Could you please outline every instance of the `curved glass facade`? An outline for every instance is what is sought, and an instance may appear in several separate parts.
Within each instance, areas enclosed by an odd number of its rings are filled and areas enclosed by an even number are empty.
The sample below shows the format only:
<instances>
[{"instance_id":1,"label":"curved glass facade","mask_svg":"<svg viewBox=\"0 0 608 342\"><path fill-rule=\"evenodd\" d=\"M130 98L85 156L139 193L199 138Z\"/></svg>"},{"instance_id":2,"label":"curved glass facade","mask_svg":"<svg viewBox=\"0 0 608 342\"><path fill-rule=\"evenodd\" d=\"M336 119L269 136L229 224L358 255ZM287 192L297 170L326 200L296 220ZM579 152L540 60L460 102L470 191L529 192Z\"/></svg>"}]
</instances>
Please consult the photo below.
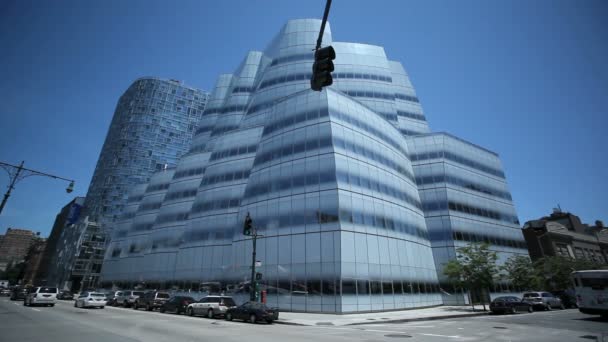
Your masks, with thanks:
<instances>
[{"instance_id":1,"label":"curved glass facade","mask_svg":"<svg viewBox=\"0 0 608 342\"><path fill-rule=\"evenodd\" d=\"M197 128L190 150L178 163L166 185L156 179L146 188L164 192L161 202L136 193L129 202L140 202L138 211L119 247L120 252L107 253L102 276L104 284L128 287L143 282L152 287L196 291L222 289L236 297L248 295L252 242L241 234L244 218L248 212L262 237L258 240L257 259L261 261L262 289L268 292L268 304L290 311L346 313L432 306L443 304L433 252L433 234L427 227L427 202L419 191L418 176L408 138L430 132L418 98L401 63L388 60L382 47L363 44L333 42L328 26L322 41L336 49L334 84L320 93L309 90L314 46L319 30L320 20L290 20L263 52L251 51L234 73L220 76ZM509 194L505 187L482 183L479 188L491 193ZM494 215L514 216L514 212L502 207L492 207ZM144 220L138 213L145 208L156 212L154 220ZM143 246L131 257L129 239L136 239ZM144 263L134 268L132 258L140 258ZM169 173L165 171L155 177L167 179ZM143 230L146 236L136 238L135 233ZM464 177L453 179L462 183Z\"/></svg>"},{"instance_id":2,"label":"curved glass facade","mask_svg":"<svg viewBox=\"0 0 608 342\"><path fill-rule=\"evenodd\" d=\"M137 80L127 89L118 102L87 193L82 217L89 216L91 220L105 223L118 219L126 204L127 195L134 185L148 182L153 173L167 167L175 166L180 158L189 148L196 127L201 117L207 102L208 93L185 85L178 81L146 77Z\"/></svg>"}]
</instances>

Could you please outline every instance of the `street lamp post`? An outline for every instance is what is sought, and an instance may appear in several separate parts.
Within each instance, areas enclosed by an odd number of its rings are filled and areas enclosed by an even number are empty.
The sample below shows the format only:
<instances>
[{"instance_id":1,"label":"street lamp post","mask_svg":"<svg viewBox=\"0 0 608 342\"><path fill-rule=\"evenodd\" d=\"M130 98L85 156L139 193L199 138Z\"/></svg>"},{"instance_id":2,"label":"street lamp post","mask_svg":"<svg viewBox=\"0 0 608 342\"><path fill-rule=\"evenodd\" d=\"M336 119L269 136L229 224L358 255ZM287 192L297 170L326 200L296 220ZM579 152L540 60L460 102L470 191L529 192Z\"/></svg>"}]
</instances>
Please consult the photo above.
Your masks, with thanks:
<instances>
[{"instance_id":1,"label":"street lamp post","mask_svg":"<svg viewBox=\"0 0 608 342\"><path fill-rule=\"evenodd\" d=\"M32 176L41 176L68 181L70 182L66 190L67 193L71 193L74 188L74 180L65 178L47 173L22 167L24 166L24 160L18 165L14 165L2 162L0 162L0 166L9 174L9 179L10 179L7 191L6 192L0 205L0 214L1 214L11 193L14 188L16 183L21 180L27 177Z\"/></svg>"}]
</instances>

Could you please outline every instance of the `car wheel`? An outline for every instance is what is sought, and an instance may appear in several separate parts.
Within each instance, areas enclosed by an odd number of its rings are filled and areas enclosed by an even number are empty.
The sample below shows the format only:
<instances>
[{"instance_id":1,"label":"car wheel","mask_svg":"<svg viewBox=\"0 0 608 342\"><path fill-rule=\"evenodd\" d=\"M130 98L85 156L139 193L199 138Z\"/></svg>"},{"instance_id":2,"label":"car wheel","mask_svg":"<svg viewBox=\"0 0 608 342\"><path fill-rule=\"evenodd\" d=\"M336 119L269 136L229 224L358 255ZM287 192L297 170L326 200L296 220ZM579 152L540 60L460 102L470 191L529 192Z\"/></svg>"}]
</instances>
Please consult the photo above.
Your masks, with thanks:
<instances>
[{"instance_id":1,"label":"car wheel","mask_svg":"<svg viewBox=\"0 0 608 342\"><path fill-rule=\"evenodd\" d=\"M164 307L160 307L159 310L160 313L164 313L165 311Z\"/></svg>"},{"instance_id":2,"label":"car wheel","mask_svg":"<svg viewBox=\"0 0 608 342\"><path fill-rule=\"evenodd\" d=\"M133 305L133 309L136 310L138 310L138 306L139 307L137 302L136 301Z\"/></svg>"},{"instance_id":3,"label":"car wheel","mask_svg":"<svg viewBox=\"0 0 608 342\"><path fill-rule=\"evenodd\" d=\"M257 320L257 318L255 314L251 314L249 318L249 322L253 324L255 324Z\"/></svg>"},{"instance_id":4,"label":"car wheel","mask_svg":"<svg viewBox=\"0 0 608 342\"><path fill-rule=\"evenodd\" d=\"M563 303L559 305L561 306L560 307L559 306L560 310L562 310L566 309Z\"/></svg>"},{"instance_id":5,"label":"car wheel","mask_svg":"<svg viewBox=\"0 0 608 342\"><path fill-rule=\"evenodd\" d=\"M207 317L211 319L214 317L214 313L212 309L209 309L207 313Z\"/></svg>"},{"instance_id":6,"label":"car wheel","mask_svg":"<svg viewBox=\"0 0 608 342\"><path fill-rule=\"evenodd\" d=\"M512 314L516 314L517 312L517 308L515 307L511 307L510 312Z\"/></svg>"},{"instance_id":7,"label":"car wheel","mask_svg":"<svg viewBox=\"0 0 608 342\"><path fill-rule=\"evenodd\" d=\"M152 311L153 309L150 305L146 305L146 311Z\"/></svg>"},{"instance_id":8,"label":"car wheel","mask_svg":"<svg viewBox=\"0 0 608 342\"><path fill-rule=\"evenodd\" d=\"M273 322L273 320L272 319L268 319L265 321L269 324L272 324Z\"/></svg>"},{"instance_id":9,"label":"car wheel","mask_svg":"<svg viewBox=\"0 0 608 342\"><path fill-rule=\"evenodd\" d=\"M194 312L192 308L188 308L187 310L187 314L190 316L194 316Z\"/></svg>"},{"instance_id":10,"label":"car wheel","mask_svg":"<svg viewBox=\"0 0 608 342\"><path fill-rule=\"evenodd\" d=\"M127 301L124 301L123 303L123 307L127 308L129 306Z\"/></svg>"},{"instance_id":11,"label":"car wheel","mask_svg":"<svg viewBox=\"0 0 608 342\"><path fill-rule=\"evenodd\" d=\"M77 301L74 301L74 307L77 307Z\"/></svg>"},{"instance_id":12,"label":"car wheel","mask_svg":"<svg viewBox=\"0 0 608 342\"><path fill-rule=\"evenodd\" d=\"M24 300L24 301L23 305L26 306L27 306L27 300Z\"/></svg>"},{"instance_id":13,"label":"car wheel","mask_svg":"<svg viewBox=\"0 0 608 342\"><path fill-rule=\"evenodd\" d=\"M104 309L105 307L106 306L101 306L100 309Z\"/></svg>"},{"instance_id":14,"label":"car wheel","mask_svg":"<svg viewBox=\"0 0 608 342\"><path fill-rule=\"evenodd\" d=\"M533 310L532 306L528 306L528 310L527 308L528 313L532 313L533 311Z\"/></svg>"},{"instance_id":15,"label":"car wheel","mask_svg":"<svg viewBox=\"0 0 608 342\"><path fill-rule=\"evenodd\" d=\"M546 311L551 311L552 309L551 305L549 304L547 304L546 307Z\"/></svg>"},{"instance_id":16,"label":"car wheel","mask_svg":"<svg viewBox=\"0 0 608 342\"><path fill-rule=\"evenodd\" d=\"M226 313L225 319L228 321L232 321L233 317L232 319L232 314L230 313Z\"/></svg>"}]
</instances>

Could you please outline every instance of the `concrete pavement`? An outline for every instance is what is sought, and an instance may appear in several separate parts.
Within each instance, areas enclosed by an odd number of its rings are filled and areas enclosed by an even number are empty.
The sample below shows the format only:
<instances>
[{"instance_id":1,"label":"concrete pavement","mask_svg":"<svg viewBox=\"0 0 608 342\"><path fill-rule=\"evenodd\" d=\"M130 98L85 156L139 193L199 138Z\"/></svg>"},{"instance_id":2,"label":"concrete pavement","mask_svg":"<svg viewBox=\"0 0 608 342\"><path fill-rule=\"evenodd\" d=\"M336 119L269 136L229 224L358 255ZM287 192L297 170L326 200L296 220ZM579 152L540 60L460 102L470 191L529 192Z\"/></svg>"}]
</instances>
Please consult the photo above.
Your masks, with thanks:
<instances>
[{"instance_id":1,"label":"concrete pavement","mask_svg":"<svg viewBox=\"0 0 608 342\"><path fill-rule=\"evenodd\" d=\"M119 308L93 309L78 309L73 307L73 302L60 302L54 307L24 307L21 302L12 302L5 298L0 298L0 341L24 341L60 342L83 341L89 342L106 341L144 341L148 342L167 341L237 341L241 342L276 341L312 341L318 342L331 341L396 341L400 339L411 341L565 341L602 341L601 333L608 335L608 323L595 317L581 314L575 310L555 311L503 316L486 316L404 323L377 323L366 325L324 326L298 326L255 324L203 318Z\"/></svg>"},{"instance_id":2,"label":"concrete pavement","mask_svg":"<svg viewBox=\"0 0 608 342\"><path fill-rule=\"evenodd\" d=\"M281 313L279 324L288 324L308 326L337 326L387 323L406 322L453 318L458 318L487 315L488 311L483 311L483 306L440 306L430 308L406 310L382 312L337 315L331 314L297 313L289 312Z\"/></svg>"}]
</instances>

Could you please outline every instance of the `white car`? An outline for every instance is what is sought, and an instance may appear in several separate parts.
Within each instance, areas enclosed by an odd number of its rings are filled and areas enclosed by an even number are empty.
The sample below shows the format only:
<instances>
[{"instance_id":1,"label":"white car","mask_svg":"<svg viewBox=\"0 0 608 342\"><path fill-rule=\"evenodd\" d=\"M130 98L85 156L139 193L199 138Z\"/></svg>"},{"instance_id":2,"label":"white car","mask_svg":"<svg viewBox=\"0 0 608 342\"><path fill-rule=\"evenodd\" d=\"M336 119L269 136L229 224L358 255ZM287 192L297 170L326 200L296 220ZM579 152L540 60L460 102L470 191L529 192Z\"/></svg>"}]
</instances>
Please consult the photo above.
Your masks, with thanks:
<instances>
[{"instance_id":1,"label":"white car","mask_svg":"<svg viewBox=\"0 0 608 342\"><path fill-rule=\"evenodd\" d=\"M54 306L56 302L56 297L58 293L58 289L54 287L34 287L29 290L25 297L24 302L24 306L32 305L41 305Z\"/></svg>"},{"instance_id":2,"label":"white car","mask_svg":"<svg viewBox=\"0 0 608 342\"><path fill-rule=\"evenodd\" d=\"M92 292L82 292L77 298L74 303L74 307L86 308L89 307L98 307L102 309L106 306L106 296L104 293Z\"/></svg>"},{"instance_id":3,"label":"white car","mask_svg":"<svg viewBox=\"0 0 608 342\"><path fill-rule=\"evenodd\" d=\"M218 316L224 316L227 310L231 308L236 307L236 304L232 298L227 296L207 296L196 302L188 305L186 312L189 316L201 315L205 315L206 317L211 318Z\"/></svg>"}]
</instances>

